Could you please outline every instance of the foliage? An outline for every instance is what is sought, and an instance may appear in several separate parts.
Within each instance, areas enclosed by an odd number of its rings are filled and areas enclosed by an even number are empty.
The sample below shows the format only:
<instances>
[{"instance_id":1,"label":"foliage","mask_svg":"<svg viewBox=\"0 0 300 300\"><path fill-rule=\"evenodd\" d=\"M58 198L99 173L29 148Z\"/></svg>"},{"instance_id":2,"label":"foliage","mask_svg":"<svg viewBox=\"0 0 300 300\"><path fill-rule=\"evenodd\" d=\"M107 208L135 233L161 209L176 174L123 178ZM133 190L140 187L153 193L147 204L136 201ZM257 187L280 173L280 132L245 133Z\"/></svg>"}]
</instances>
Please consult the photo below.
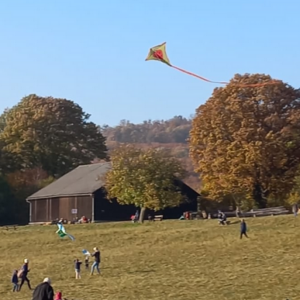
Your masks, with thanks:
<instances>
[{"instance_id":1,"label":"foliage","mask_svg":"<svg viewBox=\"0 0 300 300\"><path fill-rule=\"evenodd\" d=\"M181 161L187 172L187 175L184 182L196 190L200 189L201 184L199 180L199 176L195 173L191 160L189 157L189 149L187 144L187 140L189 136L189 132L191 128L192 116L189 118L185 118L179 115L167 120L154 120L156 121L148 120L138 124L134 124L127 120L122 120L118 126L112 127L105 125L101 126L101 131L106 138L108 150L111 151L118 147L120 143L128 143L133 144L139 148L164 148Z\"/></svg>"},{"instance_id":2,"label":"foliage","mask_svg":"<svg viewBox=\"0 0 300 300\"><path fill-rule=\"evenodd\" d=\"M31 95L22 99L19 104L7 112L5 117L6 125L0 135L0 138L4 144L4 150L14 155L16 160L26 168L31 168L40 167L50 175L55 176L59 176L64 174L80 164L86 164L91 162L95 158L104 158L106 155L105 139L95 124L88 121L90 116L84 112L80 106L69 100L49 97L44 98L36 95Z\"/></svg>"},{"instance_id":3,"label":"foliage","mask_svg":"<svg viewBox=\"0 0 300 300\"><path fill-rule=\"evenodd\" d=\"M294 185L292 190L291 191L287 200L287 203L292 205L294 204L298 204L300 201L300 177L299 175L295 177L294 181Z\"/></svg>"},{"instance_id":4,"label":"foliage","mask_svg":"<svg viewBox=\"0 0 300 300\"><path fill-rule=\"evenodd\" d=\"M253 75L243 75L245 76L236 75L226 87L215 89L212 95L205 104L200 106L193 121L190 136L190 153L197 172L201 173L201 178L212 196L217 199L221 199L225 195L240 195L250 203L254 200L258 206L263 207L267 205L267 199L284 199L291 189L294 177L298 169L300 154L300 91L282 82L275 85L267 85L262 87L248 88L238 87L237 83L244 84L270 81L270 76L257 74Z\"/></svg>"},{"instance_id":5,"label":"foliage","mask_svg":"<svg viewBox=\"0 0 300 300\"><path fill-rule=\"evenodd\" d=\"M1 225L10 224L14 223L16 220L15 212L17 208L17 204L16 202L10 186L9 184L4 177L1 174L0 179L0 223Z\"/></svg>"},{"instance_id":6,"label":"foliage","mask_svg":"<svg viewBox=\"0 0 300 300\"><path fill-rule=\"evenodd\" d=\"M89 271L82 268L81 281L75 281L75 274L72 264L73 258L85 259L80 253L81 248L75 243L67 239L61 241L55 233L55 226L30 226L20 227L15 231L0 230L1 246L0 259L3 263L1 267L3 276L0 288L2 299L26 300L32 299L32 293L25 284L21 291L12 296L10 278L11 271L22 266L23 258L28 258L31 270L28 276L33 287L41 283L44 277L50 277L55 291L61 291L65 299L94 300L145 299L150 300L165 299L184 300L189 299L206 300L210 299L231 300L239 299L252 300L266 300L299 299L300 287L290 274L298 274L300 266L299 253L300 219L289 216L278 217L254 218L245 219L249 228L249 240L239 240L239 223L218 228L217 220L195 221L167 221L146 223L142 226L126 222L79 225L67 225L66 230L90 252L97 245L102 252L101 269L101 277L89 275Z\"/></svg>"},{"instance_id":7,"label":"foliage","mask_svg":"<svg viewBox=\"0 0 300 300\"><path fill-rule=\"evenodd\" d=\"M134 124L126 120L122 120L119 125L115 127L111 127L107 125L101 126L101 131L106 138L108 142L113 141L124 143L163 143L161 144L170 143L187 143L187 140L191 126L191 119L187 119L181 116L176 116L169 120L160 120L153 121L149 120L144 122L140 124Z\"/></svg>"},{"instance_id":8,"label":"foliage","mask_svg":"<svg viewBox=\"0 0 300 300\"><path fill-rule=\"evenodd\" d=\"M180 179L184 177L184 171L179 161L168 155L165 151L152 149L143 150L129 145L125 145L118 148L111 153L112 169L106 174L106 188L110 199L116 198L120 204L133 204L138 207L156 210L163 209L167 207L178 206L183 199L179 189L174 183L175 178Z\"/></svg>"},{"instance_id":9,"label":"foliage","mask_svg":"<svg viewBox=\"0 0 300 300\"><path fill-rule=\"evenodd\" d=\"M33 169L27 169L23 171L17 171L10 173L6 175L6 179L10 187L17 206L9 213L13 214L18 221L19 224L28 224L29 206L25 199L29 196L36 192L43 187L54 181L53 177L49 177L47 173L43 170L39 168Z\"/></svg>"}]
</instances>

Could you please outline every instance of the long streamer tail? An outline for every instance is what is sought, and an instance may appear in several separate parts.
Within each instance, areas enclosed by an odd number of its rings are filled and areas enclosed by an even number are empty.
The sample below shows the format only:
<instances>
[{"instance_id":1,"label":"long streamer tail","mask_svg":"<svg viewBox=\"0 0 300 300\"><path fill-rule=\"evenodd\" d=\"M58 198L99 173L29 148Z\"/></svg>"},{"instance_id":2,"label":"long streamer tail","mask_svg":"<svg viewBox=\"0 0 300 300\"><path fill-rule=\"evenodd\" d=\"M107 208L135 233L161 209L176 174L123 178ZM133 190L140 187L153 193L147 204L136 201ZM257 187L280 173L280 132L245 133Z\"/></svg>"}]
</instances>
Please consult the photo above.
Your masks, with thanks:
<instances>
[{"instance_id":1,"label":"long streamer tail","mask_svg":"<svg viewBox=\"0 0 300 300\"><path fill-rule=\"evenodd\" d=\"M205 78L193 73L180 68L172 65L171 67L176 69L182 72L195 77L204 81L212 83L223 84L228 84L228 82L220 82L212 81L208 79Z\"/></svg>"},{"instance_id":2,"label":"long streamer tail","mask_svg":"<svg viewBox=\"0 0 300 300\"><path fill-rule=\"evenodd\" d=\"M212 83L221 84L229 84L229 82L225 82L221 81L220 82L216 81L212 81L208 79L193 73L180 68L175 66L171 65L171 67L178 70L191 76L193 76L204 81ZM276 84L280 81L276 80L270 80L270 81L262 83L248 84L240 84L238 83L234 84L235 86L242 87L257 87L269 85Z\"/></svg>"},{"instance_id":3,"label":"long streamer tail","mask_svg":"<svg viewBox=\"0 0 300 300\"><path fill-rule=\"evenodd\" d=\"M75 237L69 234L66 235L73 241L75 240Z\"/></svg>"}]
</instances>

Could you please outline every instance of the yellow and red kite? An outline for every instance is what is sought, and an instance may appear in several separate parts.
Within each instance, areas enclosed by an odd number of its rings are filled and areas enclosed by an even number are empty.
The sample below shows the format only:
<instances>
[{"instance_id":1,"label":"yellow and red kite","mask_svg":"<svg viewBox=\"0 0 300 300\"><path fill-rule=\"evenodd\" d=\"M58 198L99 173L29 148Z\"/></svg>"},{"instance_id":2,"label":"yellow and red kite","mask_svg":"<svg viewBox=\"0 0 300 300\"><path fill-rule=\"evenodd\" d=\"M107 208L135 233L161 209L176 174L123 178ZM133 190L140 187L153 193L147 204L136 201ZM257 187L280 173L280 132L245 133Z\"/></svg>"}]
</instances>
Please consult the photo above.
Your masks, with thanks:
<instances>
[{"instance_id":1,"label":"yellow and red kite","mask_svg":"<svg viewBox=\"0 0 300 300\"><path fill-rule=\"evenodd\" d=\"M166 41L165 43L155 46L151 48L148 55L146 59L146 61L151 60L156 60L166 64L171 67L187 74L195 77L202 80L212 83L224 84L228 84L230 82L222 82L212 81L203 77L180 68L175 66L171 64L166 52ZM280 81L276 80L270 80L270 81L262 83L250 84L236 84L240 87L256 87L273 84L276 84Z\"/></svg>"}]
</instances>

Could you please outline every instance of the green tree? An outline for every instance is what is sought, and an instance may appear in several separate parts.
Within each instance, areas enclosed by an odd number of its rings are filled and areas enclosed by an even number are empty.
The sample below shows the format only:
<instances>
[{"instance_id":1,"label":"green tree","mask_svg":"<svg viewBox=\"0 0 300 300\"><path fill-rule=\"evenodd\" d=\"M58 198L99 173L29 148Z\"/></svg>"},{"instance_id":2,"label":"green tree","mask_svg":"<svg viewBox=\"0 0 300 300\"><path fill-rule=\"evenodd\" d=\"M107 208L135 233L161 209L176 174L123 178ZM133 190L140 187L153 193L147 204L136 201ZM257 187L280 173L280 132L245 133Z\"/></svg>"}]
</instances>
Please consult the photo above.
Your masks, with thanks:
<instances>
[{"instance_id":1,"label":"green tree","mask_svg":"<svg viewBox=\"0 0 300 300\"><path fill-rule=\"evenodd\" d=\"M276 84L257 87L240 87L236 84L248 84L261 83L270 81L270 76L258 74L252 75L247 74L243 76L237 74L226 87L215 89L212 95L205 104L200 106L192 123L192 128L190 134L190 154L196 169L211 195L218 199L227 194L242 195L251 203L253 199L258 207L265 207L269 198L278 199L284 199L291 189L296 172L297 174L300 155L300 91L281 81Z\"/></svg>"},{"instance_id":2,"label":"green tree","mask_svg":"<svg viewBox=\"0 0 300 300\"><path fill-rule=\"evenodd\" d=\"M49 97L44 98L36 95L31 95L24 98L14 107L8 111L5 117L6 124L3 130L0 134L0 139L4 144L4 150L9 153L14 155L18 162L25 168L29 168L42 167L48 174L56 177L64 174L80 164L86 164L97 158L101 159L106 157L106 152L105 139L97 126L93 123L88 121L90 116L84 112L80 106L69 100Z\"/></svg>"},{"instance_id":3,"label":"green tree","mask_svg":"<svg viewBox=\"0 0 300 300\"><path fill-rule=\"evenodd\" d=\"M141 207L140 221L142 222L144 218L144 213L147 208L155 211L163 209L167 207L174 207L179 205L184 199L178 187L174 183L176 178L181 179L185 176L185 172L178 160L168 155L165 151L153 149L142 150L133 146L122 146L111 152L112 169L106 175L106 188L109 199L116 199L121 204L133 204L137 207Z\"/></svg>"},{"instance_id":4,"label":"green tree","mask_svg":"<svg viewBox=\"0 0 300 300\"><path fill-rule=\"evenodd\" d=\"M4 176L0 175L0 224L3 225L8 224L12 224L16 222L16 216L15 212L17 208L17 203L12 191L8 183L4 177Z\"/></svg>"}]
</instances>

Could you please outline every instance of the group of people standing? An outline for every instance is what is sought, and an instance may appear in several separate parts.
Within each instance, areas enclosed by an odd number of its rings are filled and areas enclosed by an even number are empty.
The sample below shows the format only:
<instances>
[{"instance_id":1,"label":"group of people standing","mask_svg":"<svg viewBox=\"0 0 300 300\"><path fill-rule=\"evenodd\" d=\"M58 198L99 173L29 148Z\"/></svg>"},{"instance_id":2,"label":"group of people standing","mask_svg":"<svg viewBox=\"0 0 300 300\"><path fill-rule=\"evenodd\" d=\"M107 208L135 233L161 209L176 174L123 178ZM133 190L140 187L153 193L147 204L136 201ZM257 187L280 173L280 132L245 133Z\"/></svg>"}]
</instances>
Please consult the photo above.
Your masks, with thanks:
<instances>
[{"instance_id":1,"label":"group of people standing","mask_svg":"<svg viewBox=\"0 0 300 300\"><path fill-rule=\"evenodd\" d=\"M92 264L91 271L91 275L93 275L95 270L97 270L97 273L100 274L100 267L101 257L99 249L96 246L93 250L95 251L90 255L93 257L94 257L94 263ZM81 279L81 267L82 263L78 258L74 260L75 274L75 278L77 279ZM88 269L89 269L89 255L87 255L85 259L85 268Z\"/></svg>"},{"instance_id":2,"label":"group of people standing","mask_svg":"<svg viewBox=\"0 0 300 300\"><path fill-rule=\"evenodd\" d=\"M62 293L58 291L56 295L54 295L54 291L52 287L50 278L45 278L42 283L35 288L33 292L33 296L32 300L62 300ZM30 281L28 278L28 274L30 270L29 267L29 260L24 258L24 263L20 270L14 270L11 280L13 287L12 292L19 292L26 281L27 283L29 290L33 290L31 286ZM101 257L99 249L96 246L93 250L95 251L90 255L95 258L91 268L91 275L94 275L95 269L99 275L100 273L100 267ZM75 261L75 269L76 279L81 279L80 273L80 269L81 263L77 258ZM85 267L88 267L87 263ZM20 280L20 285L19 283Z\"/></svg>"}]
</instances>

